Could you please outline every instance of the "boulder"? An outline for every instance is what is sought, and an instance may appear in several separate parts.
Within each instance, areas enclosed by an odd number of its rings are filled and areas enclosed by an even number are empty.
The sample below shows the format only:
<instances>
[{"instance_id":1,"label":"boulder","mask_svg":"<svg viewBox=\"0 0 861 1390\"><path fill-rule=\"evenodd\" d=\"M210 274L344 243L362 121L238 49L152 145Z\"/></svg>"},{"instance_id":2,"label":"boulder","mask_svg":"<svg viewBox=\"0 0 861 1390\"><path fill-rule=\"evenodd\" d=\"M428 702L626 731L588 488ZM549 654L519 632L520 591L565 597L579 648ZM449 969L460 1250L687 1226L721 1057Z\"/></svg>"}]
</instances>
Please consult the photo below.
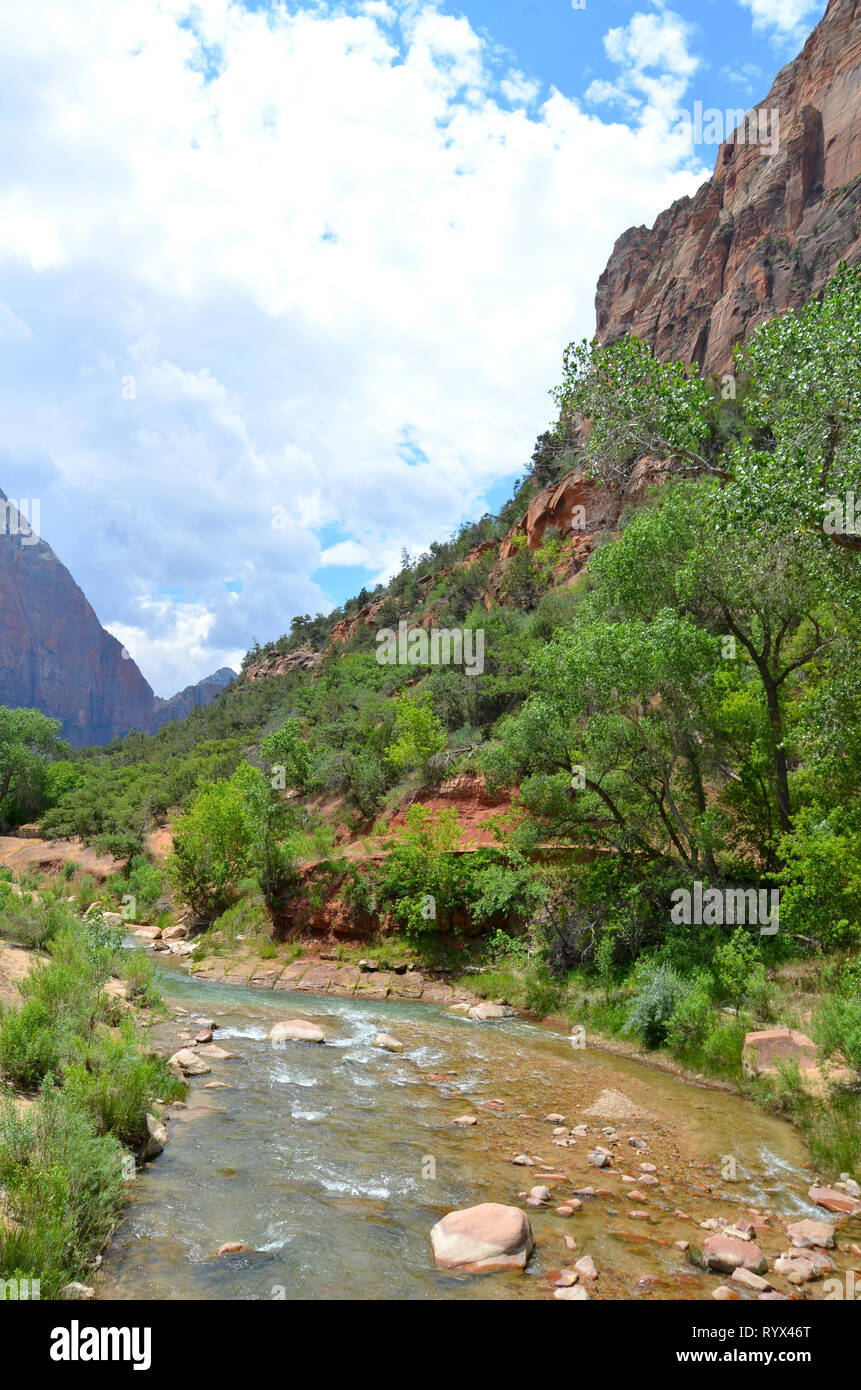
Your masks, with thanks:
<instances>
[{"instance_id":1,"label":"boulder","mask_svg":"<svg viewBox=\"0 0 861 1390\"><path fill-rule=\"evenodd\" d=\"M818 1072L817 1051L815 1043L808 1036L789 1028L779 1028L748 1033L745 1038L742 1059L746 1074L752 1077L777 1073L782 1062L795 1061L801 1072Z\"/></svg>"},{"instance_id":2,"label":"boulder","mask_svg":"<svg viewBox=\"0 0 861 1390\"><path fill-rule=\"evenodd\" d=\"M211 1072L211 1067L205 1060L189 1049L183 1048L176 1052L169 1060L169 1065L178 1069L186 1076L207 1074Z\"/></svg>"},{"instance_id":3,"label":"boulder","mask_svg":"<svg viewBox=\"0 0 861 1390\"><path fill-rule=\"evenodd\" d=\"M187 925L182 924L176 924L163 930L161 934L162 939L170 941L187 939L189 932Z\"/></svg>"},{"instance_id":4,"label":"boulder","mask_svg":"<svg viewBox=\"0 0 861 1390\"><path fill-rule=\"evenodd\" d=\"M236 1054L221 1048L214 1044L210 1043L199 1047L197 1055L206 1057L213 1060L226 1060L235 1058Z\"/></svg>"},{"instance_id":5,"label":"boulder","mask_svg":"<svg viewBox=\"0 0 861 1390\"><path fill-rule=\"evenodd\" d=\"M793 1247L800 1248L817 1247L830 1249L834 1247L835 1241L834 1228L829 1222L806 1219L786 1226L787 1232L790 1237Z\"/></svg>"},{"instance_id":6,"label":"boulder","mask_svg":"<svg viewBox=\"0 0 861 1390\"><path fill-rule=\"evenodd\" d=\"M587 1290L582 1285L578 1284L571 1287L559 1287L554 1289L553 1298L560 1301L588 1301L589 1297Z\"/></svg>"},{"instance_id":7,"label":"boulder","mask_svg":"<svg viewBox=\"0 0 861 1390\"><path fill-rule=\"evenodd\" d=\"M481 1004L469 1007L468 1016L473 1019L480 1021L495 1021L514 1016L514 1011L510 1006L495 1004L484 1000Z\"/></svg>"},{"instance_id":8,"label":"boulder","mask_svg":"<svg viewBox=\"0 0 861 1390\"><path fill-rule=\"evenodd\" d=\"M69 1301L87 1301L95 1299L95 1293L94 1289L79 1282L73 1282L66 1285L61 1289L60 1298Z\"/></svg>"},{"instance_id":9,"label":"boulder","mask_svg":"<svg viewBox=\"0 0 861 1390\"><path fill-rule=\"evenodd\" d=\"M402 1053L405 1045L393 1036L384 1032L380 1032L373 1043L373 1047L393 1053Z\"/></svg>"},{"instance_id":10,"label":"boulder","mask_svg":"<svg viewBox=\"0 0 861 1390\"><path fill-rule=\"evenodd\" d=\"M742 1267L760 1275L767 1269L767 1263L761 1249L753 1243L723 1234L709 1236L703 1247L703 1256L707 1267L714 1271L732 1274L736 1268Z\"/></svg>"},{"instance_id":11,"label":"boulder","mask_svg":"<svg viewBox=\"0 0 861 1390\"><path fill-rule=\"evenodd\" d=\"M809 1190L809 1198L815 1204L835 1213L856 1216L861 1214L861 1202L848 1192L842 1192L835 1189L814 1184Z\"/></svg>"},{"instance_id":12,"label":"boulder","mask_svg":"<svg viewBox=\"0 0 861 1390\"><path fill-rule=\"evenodd\" d=\"M534 1246L533 1234L528 1216L521 1209L496 1203L484 1203L477 1206L449 1213L431 1228L430 1238L435 1262L440 1268L459 1268L473 1273L510 1269L524 1269Z\"/></svg>"},{"instance_id":13,"label":"boulder","mask_svg":"<svg viewBox=\"0 0 861 1390\"><path fill-rule=\"evenodd\" d=\"M146 1160L156 1157L161 1153L168 1142L168 1135L167 1128L161 1120L151 1114L146 1114L146 1122L148 1137L142 1148L141 1157Z\"/></svg>"},{"instance_id":14,"label":"boulder","mask_svg":"<svg viewBox=\"0 0 861 1390\"><path fill-rule=\"evenodd\" d=\"M139 938L153 941L161 939L162 934L160 927L149 925L136 925L133 929L133 935Z\"/></svg>"},{"instance_id":15,"label":"boulder","mask_svg":"<svg viewBox=\"0 0 861 1390\"><path fill-rule=\"evenodd\" d=\"M319 1026L303 1019L293 1019L276 1023L267 1035L271 1042L296 1041L314 1043L323 1043L325 1039L325 1034Z\"/></svg>"},{"instance_id":16,"label":"boulder","mask_svg":"<svg viewBox=\"0 0 861 1390\"><path fill-rule=\"evenodd\" d=\"M827 1255L820 1251L806 1250L802 1253L797 1251L784 1252L774 1263L774 1273L787 1278L790 1283L798 1285L821 1278L824 1273L834 1268L833 1263Z\"/></svg>"}]
</instances>

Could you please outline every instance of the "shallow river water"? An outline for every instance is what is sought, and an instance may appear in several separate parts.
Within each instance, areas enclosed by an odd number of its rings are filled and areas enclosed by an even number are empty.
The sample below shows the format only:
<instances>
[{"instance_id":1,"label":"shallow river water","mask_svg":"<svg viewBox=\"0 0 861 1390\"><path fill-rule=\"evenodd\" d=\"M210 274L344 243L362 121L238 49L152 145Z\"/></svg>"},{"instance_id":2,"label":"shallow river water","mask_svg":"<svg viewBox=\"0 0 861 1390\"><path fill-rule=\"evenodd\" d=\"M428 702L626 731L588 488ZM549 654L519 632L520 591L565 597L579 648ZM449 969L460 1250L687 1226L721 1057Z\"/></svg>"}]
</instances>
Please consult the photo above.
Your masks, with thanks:
<instances>
[{"instance_id":1,"label":"shallow river water","mask_svg":"<svg viewBox=\"0 0 861 1390\"><path fill-rule=\"evenodd\" d=\"M591 1253L601 1275L593 1297L706 1298L720 1279L696 1270L674 1244L678 1238L703 1243L696 1222L715 1214L735 1218L753 1204L772 1209L778 1218L818 1215L805 1196L811 1179L802 1142L792 1128L735 1096L696 1087L642 1065L589 1047L575 1050L564 1036L517 1019L482 1025L429 1005L293 994L213 984L168 967L159 982L168 1006L216 1021L215 1043L237 1054L234 1060L212 1062L212 1075L191 1079L186 1108L169 1111L170 1141L161 1157L137 1173L126 1217L106 1253L97 1296L118 1299L344 1299L549 1298L546 1272ZM434 1269L427 1236L433 1223L452 1209L487 1201L522 1202L518 1194L543 1181L541 1166L515 1167L510 1158L524 1151L565 1177L552 1183L555 1203L588 1183L600 1191L571 1218L558 1217L552 1207L530 1212L537 1248L525 1274L459 1275ZM328 1034L325 1046L266 1041L273 1021L298 1016L319 1022ZM649 1116L619 1121L586 1114L607 1087L621 1092ZM587 1153L609 1124L616 1128L615 1172L589 1167ZM593 1127L571 1147L556 1147L546 1113ZM656 1164L658 1181L631 1202L621 1174L638 1175L642 1159ZM174 1051L185 1017L154 1029L154 1041ZM380 1028L393 1033L406 1044L401 1056L371 1046ZM241 1241L250 1252L214 1258L220 1244ZM476 1126L460 1129L452 1120L467 1113L479 1117ZM736 1164L736 1182L726 1182L727 1158ZM630 1136L645 1138L647 1151L628 1146ZM565 1248L566 1233L579 1242L574 1255ZM633 1207L649 1211L648 1220L630 1216ZM225 1082L230 1089L204 1089L209 1081Z\"/></svg>"}]
</instances>

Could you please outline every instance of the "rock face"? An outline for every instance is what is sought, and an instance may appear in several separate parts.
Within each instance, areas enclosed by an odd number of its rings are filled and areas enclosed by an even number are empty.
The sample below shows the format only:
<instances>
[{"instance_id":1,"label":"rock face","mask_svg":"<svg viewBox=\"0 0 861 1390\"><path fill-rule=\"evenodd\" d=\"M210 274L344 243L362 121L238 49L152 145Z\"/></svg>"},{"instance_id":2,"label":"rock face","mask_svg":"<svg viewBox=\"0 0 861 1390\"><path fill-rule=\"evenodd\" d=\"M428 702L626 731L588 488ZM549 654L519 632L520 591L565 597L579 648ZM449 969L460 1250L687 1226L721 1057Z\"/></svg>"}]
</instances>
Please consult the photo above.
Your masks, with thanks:
<instances>
[{"instance_id":1,"label":"rock face","mask_svg":"<svg viewBox=\"0 0 861 1390\"><path fill-rule=\"evenodd\" d=\"M442 1268L460 1268L474 1273L508 1269L524 1269L533 1248L533 1235L527 1214L518 1208L495 1203L486 1203L468 1209L452 1212L440 1220L431 1230L430 1237L435 1263Z\"/></svg>"},{"instance_id":2,"label":"rock face","mask_svg":"<svg viewBox=\"0 0 861 1390\"><path fill-rule=\"evenodd\" d=\"M166 700L155 696L151 727L154 733L168 722L184 720L195 708L208 706L237 675L231 668L220 668L219 670Z\"/></svg>"},{"instance_id":3,"label":"rock face","mask_svg":"<svg viewBox=\"0 0 861 1390\"><path fill-rule=\"evenodd\" d=\"M843 258L854 266L861 263L861 230L857 210L861 180L861 0L830 0L826 13L797 58L782 69L758 110L778 113L778 145L726 141L719 149L713 176L691 197L680 199L658 217L653 228L631 228L619 238L596 290L597 338L607 345L630 332L648 341L659 358L695 361L707 372L729 371L733 345L760 323L815 296Z\"/></svg>"},{"instance_id":4,"label":"rock face","mask_svg":"<svg viewBox=\"0 0 861 1390\"><path fill-rule=\"evenodd\" d=\"M14 708L31 706L62 722L62 736L75 748L107 743L133 729L150 732L154 694L134 662L124 655L120 642L103 629L87 599L47 543L40 540L0 490L0 703Z\"/></svg>"}]
</instances>

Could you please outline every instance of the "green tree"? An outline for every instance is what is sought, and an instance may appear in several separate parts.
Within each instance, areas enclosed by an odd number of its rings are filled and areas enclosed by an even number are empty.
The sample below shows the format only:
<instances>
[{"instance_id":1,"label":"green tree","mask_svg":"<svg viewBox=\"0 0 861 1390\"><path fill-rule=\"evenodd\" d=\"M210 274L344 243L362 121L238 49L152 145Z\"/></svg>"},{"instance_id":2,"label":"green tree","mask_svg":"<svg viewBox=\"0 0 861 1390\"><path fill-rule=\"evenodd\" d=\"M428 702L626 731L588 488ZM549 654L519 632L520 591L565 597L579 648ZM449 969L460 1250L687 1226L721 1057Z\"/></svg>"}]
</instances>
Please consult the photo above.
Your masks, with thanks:
<instances>
[{"instance_id":1,"label":"green tree","mask_svg":"<svg viewBox=\"0 0 861 1390\"><path fill-rule=\"evenodd\" d=\"M240 779L204 783L186 813L174 826L172 852L168 859L168 875L173 885L201 916L212 920L230 904L229 890L247 871L251 863L253 819L246 790Z\"/></svg>"},{"instance_id":2,"label":"green tree","mask_svg":"<svg viewBox=\"0 0 861 1390\"><path fill-rule=\"evenodd\" d=\"M61 724L35 709L11 709L0 705L0 820L8 824L40 809L46 788L48 762L68 749L59 736Z\"/></svg>"},{"instance_id":3,"label":"green tree","mask_svg":"<svg viewBox=\"0 0 861 1390\"><path fill-rule=\"evenodd\" d=\"M386 760L397 770L423 766L430 757L444 749L447 741L445 731L432 706L429 696L402 696L397 702L395 713L395 738L384 754Z\"/></svg>"}]
</instances>

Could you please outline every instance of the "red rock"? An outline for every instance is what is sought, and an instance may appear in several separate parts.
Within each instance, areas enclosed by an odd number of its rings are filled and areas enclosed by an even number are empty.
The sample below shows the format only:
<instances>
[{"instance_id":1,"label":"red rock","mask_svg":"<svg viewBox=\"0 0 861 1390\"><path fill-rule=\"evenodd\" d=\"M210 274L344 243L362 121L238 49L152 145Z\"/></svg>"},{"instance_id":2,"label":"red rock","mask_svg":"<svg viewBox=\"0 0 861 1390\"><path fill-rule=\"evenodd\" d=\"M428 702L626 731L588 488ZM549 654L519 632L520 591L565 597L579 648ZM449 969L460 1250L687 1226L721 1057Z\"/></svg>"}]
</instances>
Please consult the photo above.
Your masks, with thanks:
<instances>
[{"instance_id":1,"label":"red rock","mask_svg":"<svg viewBox=\"0 0 861 1390\"><path fill-rule=\"evenodd\" d=\"M835 1242L834 1228L830 1223L807 1219L790 1224L786 1228L793 1246L797 1248L817 1247L833 1249Z\"/></svg>"},{"instance_id":2,"label":"red rock","mask_svg":"<svg viewBox=\"0 0 861 1390\"><path fill-rule=\"evenodd\" d=\"M704 1243L703 1254L707 1267L717 1271L731 1274L737 1267L741 1266L757 1273L763 1272L767 1266L764 1255L757 1245L723 1234L717 1234L709 1237Z\"/></svg>"},{"instance_id":3,"label":"red rock","mask_svg":"<svg viewBox=\"0 0 861 1390\"><path fill-rule=\"evenodd\" d=\"M727 142L719 148L712 178L692 197L683 197L658 217L652 229L634 227L620 236L597 287L597 340L608 344L631 332L649 342L661 360L698 361L705 373L730 371L732 347L759 323L816 295L842 258L857 266L860 256L853 185L861 170L861 26L857 0L831 0L823 18L807 41L800 56L781 70L760 108L779 111L779 145L775 154L753 142Z\"/></svg>"},{"instance_id":4,"label":"red rock","mask_svg":"<svg viewBox=\"0 0 861 1390\"><path fill-rule=\"evenodd\" d=\"M790 1028L780 1028L748 1033L745 1038L742 1061L748 1076L776 1074L782 1064L789 1061L797 1062L800 1071L809 1073L818 1071L817 1051L815 1043L805 1035Z\"/></svg>"},{"instance_id":5,"label":"red rock","mask_svg":"<svg viewBox=\"0 0 861 1390\"><path fill-rule=\"evenodd\" d=\"M861 1214L861 1201L846 1193L830 1188L813 1184L809 1190L810 1201L834 1213L853 1215Z\"/></svg>"},{"instance_id":6,"label":"red rock","mask_svg":"<svg viewBox=\"0 0 861 1390\"><path fill-rule=\"evenodd\" d=\"M250 1248L240 1242L229 1242L220 1246L216 1253L216 1257L243 1252Z\"/></svg>"},{"instance_id":7,"label":"red rock","mask_svg":"<svg viewBox=\"0 0 861 1390\"><path fill-rule=\"evenodd\" d=\"M585 1255L575 1263L575 1269L582 1278L589 1280L597 1280L598 1274L595 1264L591 1256Z\"/></svg>"},{"instance_id":8,"label":"red rock","mask_svg":"<svg viewBox=\"0 0 861 1390\"><path fill-rule=\"evenodd\" d=\"M577 1240L570 1236L565 1235L564 1240L567 1247L570 1251L575 1251L579 1248Z\"/></svg>"},{"instance_id":9,"label":"red rock","mask_svg":"<svg viewBox=\"0 0 861 1390\"><path fill-rule=\"evenodd\" d=\"M451 1212L433 1226L430 1236L435 1263L441 1268L461 1268L468 1272L524 1268L532 1251L534 1243L530 1223L526 1214L518 1208L495 1203L484 1203L468 1209Z\"/></svg>"},{"instance_id":10,"label":"red rock","mask_svg":"<svg viewBox=\"0 0 861 1390\"><path fill-rule=\"evenodd\" d=\"M649 1214L648 1210L638 1209L630 1211L629 1215L631 1219L644 1220L649 1220Z\"/></svg>"}]
</instances>

